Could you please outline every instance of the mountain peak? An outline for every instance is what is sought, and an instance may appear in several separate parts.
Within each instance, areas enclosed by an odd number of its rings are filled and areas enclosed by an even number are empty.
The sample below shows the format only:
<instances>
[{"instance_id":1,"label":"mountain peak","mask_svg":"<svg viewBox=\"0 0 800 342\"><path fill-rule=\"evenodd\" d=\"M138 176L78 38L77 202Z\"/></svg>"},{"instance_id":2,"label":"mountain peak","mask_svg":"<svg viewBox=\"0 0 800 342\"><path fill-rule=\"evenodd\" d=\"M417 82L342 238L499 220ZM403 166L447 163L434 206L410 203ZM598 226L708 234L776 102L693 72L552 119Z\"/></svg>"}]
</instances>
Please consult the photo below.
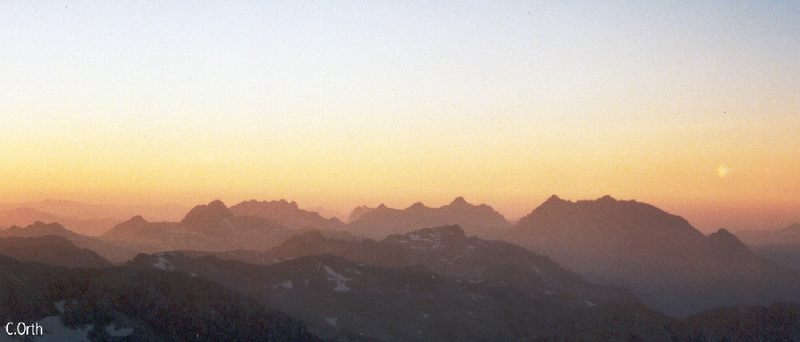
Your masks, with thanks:
<instances>
[{"instance_id":1,"label":"mountain peak","mask_svg":"<svg viewBox=\"0 0 800 342\"><path fill-rule=\"evenodd\" d=\"M295 201L289 201L285 199L281 199L279 200L271 202L285 208L290 209L297 210L300 208L299 207ZM270 204L270 201L263 201L263 203ZM252 201L256 203L260 203L262 202L256 201Z\"/></svg>"},{"instance_id":2,"label":"mountain peak","mask_svg":"<svg viewBox=\"0 0 800 342\"><path fill-rule=\"evenodd\" d=\"M595 200L598 202L606 202L610 203L617 202L617 200L611 196L609 195L605 195Z\"/></svg>"},{"instance_id":3,"label":"mountain peak","mask_svg":"<svg viewBox=\"0 0 800 342\"><path fill-rule=\"evenodd\" d=\"M724 228L720 228L719 230L713 233L708 236L709 239L714 239L720 241L732 242L741 243L737 237L732 233L728 230Z\"/></svg>"},{"instance_id":4,"label":"mountain peak","mask_svg":"<svg viewBox=\"0 0 800 342\"><path fill-rule=\"evenodd\" d=\"M418 201L414 203L407 209L417 209L417 210L426 208L426 206L421 202Z\"/></svg>"},{"instance_id":5,"label":"mountain peak","mask_svg":"<svg viewBox=\"0 0 800 342\"><path fill-rule=\"evenodd\" d=\"M32 235L36 236L43 235L55 235L62 236L76 234L58 223L44 223L40 221L37 221L25 227L22 227L15 225L3 231L12 235L17 234L22 234L19 236L28 236Z\"/></svg>"},{"instance_id":6,"label":"mountain peak","mask_svg":"<svg viewBox=\"0 0 800 342\"><path fill-rule=\"evenodd\" d=\"M734 251L746 251L749 255L749 248L743 243L733 234L725 228L721 228L716 232L709 235L706 240L710 243L715 247L723 250Z\"/></svg>"},{"instance_id":7,"label":"mountain peak","mask_svg":"<svg viewBox=\"0 0 800 342\"><path fill-rule=\"evenodd\" d=\"M716 232L711 234L710 236L712 235L716 235L720 238L735 238L735 235L725 228L721 228Z\"/></svg>"},{"instance_id":8,"label":"mountain peak","mask_svg":"<svg viewBox=\"0 0 800 342\"><path fill-rule=\"evenodd\" d=\"M127 222L139 224L144 223L148 223L148 222L144 217L140 215L137 215L133 217Z\"/></svg>"},{"instance_id":9,"label":"mountain peak","mask_svg":"<svg viewBox=\"0 0 800 342\"><path fill-rule=\"evenodd\" d=\"M572 203L571 202L561 199L560 197L554 194L542 203L540 205L536 210L541 210L542 208L546 208L559 207L564 204L568 203Z\"/></svg>"},{"instance_id":10,"label":"mountain peak","mask_svg":"<svg viewBox=\"0 0 800 342\"><path fill-rule=\"evenodd\" d=\"M182 223L191 224L204 224L217 222L224 218L233 217L234 215L221 200L215 200L206 205L199 205L195 207L188 213L186 215L182 221Z\"/></svg>"},{"instance_id":11,"label":"mountain peak","mask_svg":"<svg viewBox=\"0 0 800 342\"><path fill-rule=\"evenodd\" d=\"M543 203L543 204L547 204L562 203L567 201L561 199L558 195L554 194L553 194L544 202Z\"/></svg>"},{"instance_id":12,"label":"mountain peak","mask_svg":"<svg viewBox=\"0 0 800 342\"><path fill-rule=\"evenodd\" d=\"M312 227L318 229L340 229L343 225L340 221L326 218L320 215L318 212L301 209L295 201L289 201L285 199L280 200L262 201L250 200L233 205L229 209L235 216L244 217L258 217L272 221L291 229L300 229Z\"/></svg>"},{"instance_id":13,"label":"mountain peak","mask_svg":"<svg viewBox=\"0 0 800 342\"><path fill-rule=\"evenodd\" d=\"M31 230L40 229L48 229L52 231L61 231L66 230L66 228L60 224L55 222L51 223L46 223L39 221L37 221L32 224L24 228L27 229L33 229Z\"/></svg>"},{"instance_id":14,"label":"mountain peak","mask_svg":"<svg viewBox=\"0 0 800 342\"><path fill-rule=\"evenodd\" d=\"M227 209L227 207L222 201L217 199L210 202L207 206L215 210L222 210Z\"/></svg>"},{"instance_id":15,"label":"mountain peak","mask_svg":"<svg viewBox=\"0 0 800 342\"><path fill-rule=\"evenodd\" d=\"M468 203L463 196L458 196L448 205L453 206L460 205L464 205L468 204Z\"/></svg>"}]
</instances>

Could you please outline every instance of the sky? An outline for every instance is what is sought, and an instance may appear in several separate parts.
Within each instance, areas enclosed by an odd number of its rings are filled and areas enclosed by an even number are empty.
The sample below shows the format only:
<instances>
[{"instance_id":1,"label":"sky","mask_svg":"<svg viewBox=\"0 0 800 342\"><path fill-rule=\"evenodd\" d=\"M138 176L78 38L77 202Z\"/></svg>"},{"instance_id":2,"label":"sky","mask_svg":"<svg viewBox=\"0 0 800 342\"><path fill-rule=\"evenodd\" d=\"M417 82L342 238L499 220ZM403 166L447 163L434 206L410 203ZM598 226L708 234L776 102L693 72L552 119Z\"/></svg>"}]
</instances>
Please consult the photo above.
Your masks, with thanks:
<instances>
[{"instance_id":1,"label":"sky","mask_svg":"<svg viewBox=\"0 0 800 342\"><path fill-rule=\"evenodd\" d=\"M469 202L490 204L511 219L525 215L553 193L567 199L589 199L605 195L647 202L686 217L705 232L718 228L773 228L800 221L800 38L800 1L591 2L555 1L442 2L426 1L190 1L154 2L130 1L0 1L0 202L18 202L54 198L100 203L201 203L217 198L233 203L249 198L297 200L303 207L322 207L344 214L358 204L404 207L418 201L438 207L463 194Z\"/></svg>"}]
</instances>

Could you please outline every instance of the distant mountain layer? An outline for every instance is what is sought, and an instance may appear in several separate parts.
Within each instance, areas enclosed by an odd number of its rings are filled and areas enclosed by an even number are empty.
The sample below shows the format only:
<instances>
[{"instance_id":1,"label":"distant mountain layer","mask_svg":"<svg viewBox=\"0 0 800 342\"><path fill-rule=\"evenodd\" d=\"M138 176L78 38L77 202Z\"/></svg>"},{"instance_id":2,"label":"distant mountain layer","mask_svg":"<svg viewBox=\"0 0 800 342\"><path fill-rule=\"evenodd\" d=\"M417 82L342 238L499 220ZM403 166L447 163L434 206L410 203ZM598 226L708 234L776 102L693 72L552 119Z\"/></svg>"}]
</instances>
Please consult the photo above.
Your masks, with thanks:
<instances>
[{"instance_id":1,"label":"distant mountain layer","mask_svg":"<svg viewBox=\"0 0 800 342\"><path fill-rule=\"evenodd\" d=\"M262 201L250 200L234 205L229 209L237 216L251 216L264 218L284 226L291 229L307 229L338 230L344 228L345 224L335 218L326 219L316 212L300 209L295 202L289 202L285 200L273 201Z\"/></svg>"},{"instance_id":2,"label":"distant mountain layer","mask_svg":"<svg viewBox=\"0 0 800 342\"><path fill-rule=\"evenodd\" d=\"M129 247L127 243L117 243L103 240L99 238L82 235L69 230L57 223L46 224L41 222L36 223L23 227L14 226L4 230L0 230L0 237L27 237L56 236L65 238L78 247L93 251L109 261L117 263L126 261L142 251Z\"/></svg>"},{"instance_id":3,"label":"distant mountain layer","mask_svg":"<svg viewBox=\"0 0 800 342\"><path fill-rule=\"evenodd\" d=\"M197 206L187 213L181 222L148 222L142 216L137 216L116 226L101 237L103 240L126 244L142 250L151 252L169 250L200 250L221 251L243 249L264 250L279 244L298 232L266 219L253 216L237 216L220 201L213 201L206 205Z\"/></svg>"},{"instance_id":4,"label":"distant mountain layer","mask_svg":"<svg viewBox=\"0 0 800 342\"><path fill-rule=\"evenodd\" d=\"M376 208L372 209L364 207L358 208L351 215L352 220L348 229L357 235L376 239L380 239L392 234L406 233L417 229L447 225L460 225L467 234L487 238L494 238L500 236L509 225L508 221L500 214L488 205L473 205L466 202L463 197L458 197L449 204L438 208L430 208L418 202L405 209L397 209L389 208L382 204Z\"/></svg>"},{"instance_id":5,"label":"distant mountain layer","mask_svg":"<svg viewBox=\"0 0 800 342\"><path fill-rule=\"evenodd\" d=\"M302 323L282 313L269 311L258 303L206 280L192 278L188 275L122 267L113 267L100 270L69 269L32 263L21 263L11 258L0 256L0 320L4 322L38 322L53 340L116 340L153 341L180 340L216 340L313 341L318 340L306 331Z\"/></svg>"},{"instance_id":6,"label":"distant mountain layer","mask_svg":"<svg viewBox=\"0 0 800 342\"><path fill-rule=\"evenodd\" d=\"M78 233L91 236L96 236L104 233L117 224L132 216L139 215L164 220L179 219L188 209L183 206L174 204L162 205L132 205L128 206L98 205L62 200L44 200L44 201L20 203L0 203L0 227L21 226L30 225L37 221L49 223L57 222Z\"/></svg>"},{"instance_id":7,"label":"distant mountain layer","mask_svg":"<svg viewBox=\"0 0 800 342\"><path fill-rule=\"evenodd\" d=\"M14 209L0 210L0 227L24 226L39 222L59 223L63 225L79 231L83 234L94 235L99 235L107 231L120 221L112 218L94 219L83 219L61 216L30 208L16 208Z\"/></svg>"},{"instance_id":8,"label":"distant mountain layer","mask_svg":"<svg viewBox=\"0 0 800 342\"><path fill-rule=\"evenodd\" d=\"M96 237L79 234L57 223L46 224L39 221L25 227L15 226L0 231L0 237L33 237L51 235L64 237L79 247L89 249L96 252L109 261L116 263L128 261L139 253L152 253L161 251L182 250L230 251L239 250L252 250L263 251L276 245L295 235L310 231L308 228L289 229L268 219L256 216L237 216L220 201L214 201L206 205L199 205L188 212L180 222L149 222L141 216L136 216L117 225L106 233ZM360 239L346 230L329 230L322 230L325 235L347 240Z\"/></svg>"},{"instance_id":9,"label":"distant mountain layer","mask_svg":"<svg viewBox=\"0 0 800 342\"><path fill-rule=\"evenodd\" d=\"M669 214L655 207L634 201L618 201L608 196L592 201L566 201L553 196L510 229L506 238L552 258L557 262L584 275L594 282L630 288L648 304L672 314L688 314L720 306L744 304L768 304L775 301L800 301L800 274L775 264L754 254L732 234L723 229L706 237L681 217Z\"/></svg>"},{"instance_id":10,"label":"distant mountain layer","mask_svg":"<svg viewBox=\"0 0 800 342\"><path fill-rule=\"evenodd\" d=\"M744 243L750 246L781 245L800 245L800 223L795 223L784 228L772 231L762 230L751 230L741 231L736 234Z\"/></svg>"},{"instance_id":11,"label":"distant mountain layer","mask_svg":"<svg viewBox=\"0 0 800 342\"><path fill-rule=\"evenodd\" d=\"M35 237L12 237L0 238L0 254L5 255L24 262L35 262L58 266L90 268L102 268L112 266L109 262L93 251L78 247L69 240L61 236L49 235Z\"/></svg>"},{"instance_id":12,"label":"distant mountain layer","mask_svg":"<svg viewBox=\"0 0 800 342\"><path fill-rule=\"evenodd\" d=\"M756 253L778 264L800 271L800 222L781 229L772 231L765 231L751 230L738 232L736 235Z\"/></svg>"}]
</instances>

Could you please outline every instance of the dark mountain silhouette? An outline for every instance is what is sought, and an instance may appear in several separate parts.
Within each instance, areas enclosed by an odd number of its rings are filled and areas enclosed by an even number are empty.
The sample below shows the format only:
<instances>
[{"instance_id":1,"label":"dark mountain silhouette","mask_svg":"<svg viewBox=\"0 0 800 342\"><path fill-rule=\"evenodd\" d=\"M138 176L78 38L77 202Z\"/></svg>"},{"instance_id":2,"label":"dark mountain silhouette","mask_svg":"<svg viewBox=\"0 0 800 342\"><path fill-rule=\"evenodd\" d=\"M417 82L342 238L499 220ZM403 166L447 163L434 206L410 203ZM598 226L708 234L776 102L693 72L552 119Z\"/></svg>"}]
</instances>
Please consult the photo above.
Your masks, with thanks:
<instances>
[{"instance_id":1,"label":"dark mountain silhouette","mask_svg":"<svg viewBox=\"0 0 800 342\"><path fill-rule=\"evenodd\" d=\"M423 228L456 224L462 227L467 234L487 238L494 238L500 236L509 225L506 219L491 207L485 204L473 205L466 202L463 197L458 197L449 204L438 208L430 208L419 202L415 203L406 209L397 209L389 208L382 204L376 208L362 212L357 219L350 223L349 230L357 235L378 239L383 238L392 234L404 233Z\"/></svg>"},{"instance_id":2,"label":"dark mountain silhouette","mask_svg":"<svg viewBox=\"0 0 800 342\"><path fill-rule=\"evenodd\" d=\"M193 278L188 275L122 267L113 267L100 270L70 269L34 263L21 263L11 258L0 255L0 319L4 322L12 321L39 322L48 336L55 340L133 340L140 341L191 340L218 340L313 341L317 339L308 333L301 323L282 313L269 311L260 304L207 280Z\"/></svg>"},{"instance_id":3,"label":"dark mountain silhouette","mask_svg":"<svg viewBox=\"0 0 800 342\"><path fill-rule=\"evenodd\" d=\"M84 270L75 270L71 272L67 268L35 263L22 263L11 257L4 255L0 255L0 321L7 322L40 319L57 312L54 303L63 299L65 291L52 286L60 281L68 281L72 274L79 275L88 273Z\"/></svg>"},{"instance_id":4,"label":"dark mountain silhouette","mask_svg":"<svg viewBox=\"0 0 800 342\"><path fill-rule=\"evenodd\" d=\"M557 262L581 273L591 281L630 288L649 304L668 313L685 315L720 306L747 304L766 304L783 300L800 301L800 274L772 263L754 254L732 234L723 229L706 237L681 217L670 214L650 205L633 201L618 201L608 196L592 201L565 201L553 196L511 228L506 238L552 258Z\"/></svg>"},{"instance_id":5,"label":"dark mountain silhouette","mask_svg":"<svg viewBox=\"0 0 800 342\"><path fill-rule=\"evenodd\" d=\"M299 208L296 202L289 202L285 200L273 201L262 201L250 200L232 206L230 209L236 216L252 216L264 218L277 223L291 229L301 229L338 230L342 229L345 225L339 220L335 218L328 219L324 218L318 213L311 211L304 210Z\"/></svg>"},{"instance_id":6,"label":"dark mountain silhouette","mask_svg":"<svg viewBox=\"0 0 800 342\"><path fill-rule=\"evenodd\" d=\"M49 235L35 237L12 237L0 238L0 254L5 255L24 262L34 262L52 265L70 267L95 268L102 268L112 266L109 262L96 253L90 250L78 247L69 240L61 236Z\"/></svg>"},{"instance_id":7,"label":"dark mountain silhouette","mask_svg":"<svg viewBox=\"0 0 800 342\"><path fill-rule=\"evenodd\" d=\"M14 226L0 232L0 237L37 237L51 235L65 238L80 248L88 249L97 253L109 261L117 263L126 261L133 257L138 253L136 249L129 248L126 244L116 243L102 240L96 237L92 237L79 234L67 229L58 223L53 223L47 224L40 222L35 223L25 227Z\"/></svg>"},{"instance_id":8,"label":"dark mountain silhouette","mask_svg":"<svg viewBox=\"0 0 800 342\"><path fill-rule=\"evenodd\" d=\"M295 235L298 231L291 230L264 218L249 216L235 216L232 211L221 202L217 200L205 205L198 205L188 212L181 222L149 222L139 215L116 226L100 238L105 240L127 245L135 249L146 252L152 252L170 250L198 250L221 251L243 249L264 250L276 245Z\"/></svg>"}]
</instances>

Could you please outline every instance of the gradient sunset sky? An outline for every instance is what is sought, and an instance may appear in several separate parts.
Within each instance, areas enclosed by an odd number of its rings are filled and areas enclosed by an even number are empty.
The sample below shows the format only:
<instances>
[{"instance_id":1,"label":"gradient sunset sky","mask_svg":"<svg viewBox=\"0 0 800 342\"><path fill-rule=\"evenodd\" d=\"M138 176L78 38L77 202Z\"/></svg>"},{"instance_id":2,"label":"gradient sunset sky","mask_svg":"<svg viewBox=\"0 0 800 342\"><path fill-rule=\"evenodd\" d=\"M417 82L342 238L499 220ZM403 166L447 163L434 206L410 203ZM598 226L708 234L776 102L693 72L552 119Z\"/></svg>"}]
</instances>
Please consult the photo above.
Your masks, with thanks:
<instances>
[{"instance_id":1,"label":"gradient sunset sky","mask_svg":"<svg viewBox=\"0 0 800 342\"><path fill-rule=\"evenodd\" d=\"M320 206L345 213L359 204L405 207L418 200L437 207L462 194L469 202L490 204L510 218L522 217L552 193L571 200L604 196L644 201L683 216L705 231L717 228L772 228L800 221L800 1L709 1L652 3L639 1L578 2L294 1L176 2L123 1L1 1L0 14L0 203L57 198L96 203L202 203L218 197L230 204L246 199L292 199L307 207Z\"/></svg>"}]
</instances>

